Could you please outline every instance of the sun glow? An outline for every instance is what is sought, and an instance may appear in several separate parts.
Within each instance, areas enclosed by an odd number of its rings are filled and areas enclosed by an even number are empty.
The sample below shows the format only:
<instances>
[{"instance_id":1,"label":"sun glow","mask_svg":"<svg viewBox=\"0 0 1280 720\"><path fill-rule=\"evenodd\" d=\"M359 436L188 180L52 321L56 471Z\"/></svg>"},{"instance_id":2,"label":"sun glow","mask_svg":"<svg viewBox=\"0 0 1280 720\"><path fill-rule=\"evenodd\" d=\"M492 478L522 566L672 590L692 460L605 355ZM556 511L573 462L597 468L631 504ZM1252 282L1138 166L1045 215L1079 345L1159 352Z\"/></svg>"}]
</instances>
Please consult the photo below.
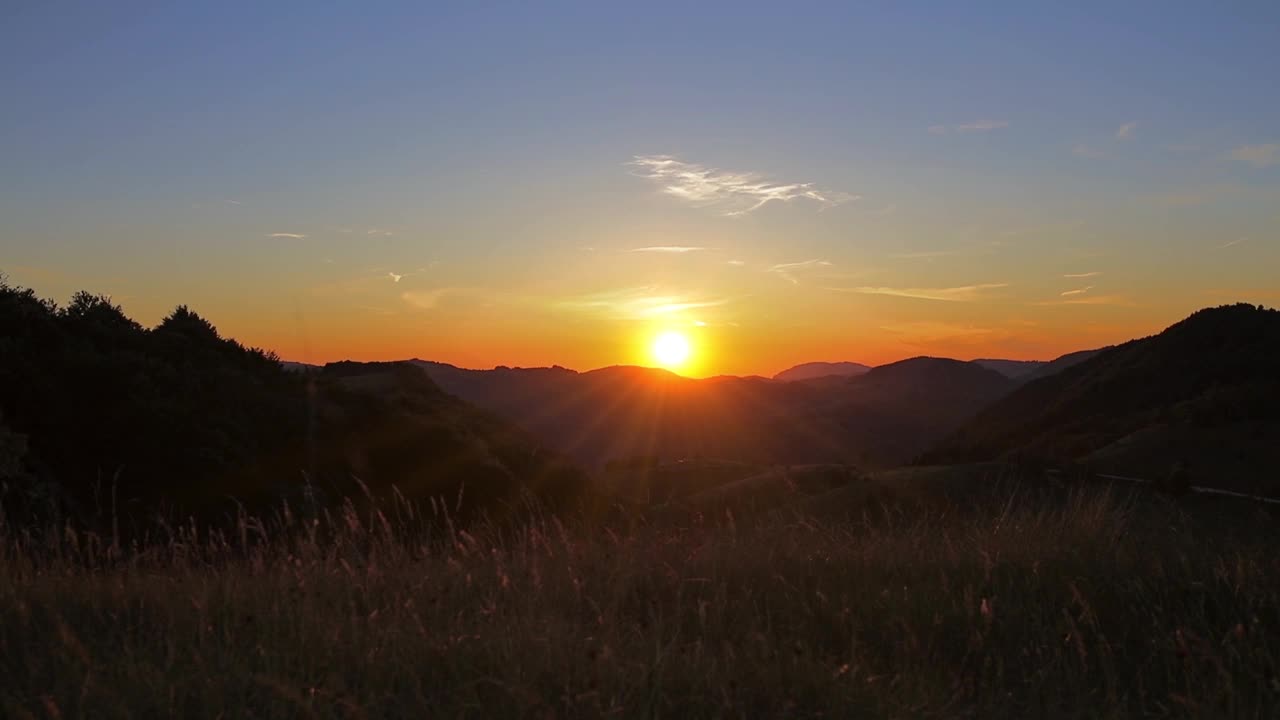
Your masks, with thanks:
<instances>
[{"instance_id":1,"label":"sun glow","mask_svg":"<svg viewBox=\"0 0 1280 720\"><path fill-rule=\"evenodd\" d=\"M651 349L653 357L659 365L668 369L675 370L685 365L691 355L691 346L688 340L683 334L672 331L660 333L654 340Z\"/></svg>"}]
</instances>

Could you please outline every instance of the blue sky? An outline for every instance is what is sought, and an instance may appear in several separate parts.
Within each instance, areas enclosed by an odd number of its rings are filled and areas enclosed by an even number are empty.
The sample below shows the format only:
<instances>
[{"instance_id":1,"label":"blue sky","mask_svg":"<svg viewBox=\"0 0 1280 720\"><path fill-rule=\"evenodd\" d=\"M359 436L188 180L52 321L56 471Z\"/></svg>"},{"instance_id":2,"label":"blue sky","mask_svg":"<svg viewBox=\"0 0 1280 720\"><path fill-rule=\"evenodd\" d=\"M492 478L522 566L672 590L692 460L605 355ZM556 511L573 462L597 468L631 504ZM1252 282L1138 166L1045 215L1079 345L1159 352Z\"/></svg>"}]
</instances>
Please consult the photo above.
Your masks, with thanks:
<instances>
[{"instance_id":1,"label":"blue sky","mask_svg":"<svg viewBox=\"0 0 1280 720\"><path fill-rule=\"evenodd\" d=\"M1276 303L1280 206L1280 7L1274 3L677 3L326 3L17 3L0 12L0 270L56 298L82 287L112 294L148 323L179 303L192 303L230 334L310 359L423 355L480 365L555 362L579 366L627 361L632 338L685 323L706 335L706 371L761 372L806 359L884 360L919 353L1039 356L1155 330L1197 307L1233 299ZM630 307L676 307L656 317L597 312L604 296Z\"/></svg>"}]
</instances>

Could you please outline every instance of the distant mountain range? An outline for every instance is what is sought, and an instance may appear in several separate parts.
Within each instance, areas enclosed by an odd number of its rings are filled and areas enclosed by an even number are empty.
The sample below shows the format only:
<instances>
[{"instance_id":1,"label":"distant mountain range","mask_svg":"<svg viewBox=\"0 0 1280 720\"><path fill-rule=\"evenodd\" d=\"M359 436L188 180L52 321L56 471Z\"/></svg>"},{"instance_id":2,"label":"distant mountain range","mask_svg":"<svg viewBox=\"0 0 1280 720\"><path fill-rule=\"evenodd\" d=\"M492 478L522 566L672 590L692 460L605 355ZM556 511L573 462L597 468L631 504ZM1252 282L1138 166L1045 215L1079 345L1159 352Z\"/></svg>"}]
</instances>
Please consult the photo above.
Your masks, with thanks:
<instances>
[{"instance_id":1,"label":"distant mountain range","mask_svg":"<svg viewBox=\"0 0 1280 720\"><path fill-rule=\"evenodd\" d=\"M972 362L922 356L871 368L855 363L809 363L770 378L726 376L692 380L658 369L616 366L581 373L560 367L469 370L438 362L301 364L283 362L267 351L243 347L183 306L152 328L141 327L105 297L79 293L63 308L0 282L0 482L10 489L0 500L46 507L52 497L73 513L99 512L104 477L128 508L224 506L228 496L266 501L309 487L337 496L395 488L413 498L457 496L454 507L492 513L529 494L556 504L589 495L590 478L572 462L617 478L656 464L689 461L661 474L668 479L694 474L701 492L720 481L772 485L801 477L786 467L806 466L818 485L849 476L847 465L869 470L918 462L949 464L1019 459L1060 467L1073 463L1154 479L1178 465L1212 486L1280 493L1280 312L1245 304L1201 310L1159 334L1108 348L1072 353L1047 363L993 359Z\"/></svg>"},{"instance_id":2,"label":"distant mountain range","mask_svg":"<svg viewBox=\"0 0 1280 720\"><path fill-rule=\"evenodd\" d=\"M520 425L552 447L590 466L641 457L671 460L694 457L728 458L757 463L842 462L876 466L902 463L957 427L960 422L1015 387L1005 376L976 364L936 358L915 358L868 370L862 374L813 385L807 382L778 382L761 378L720 377L698 380L680 377L666 371L634 367L615 367L580 373L562 368L467 370L441 363L415 360L444 390Z\"/></svg>"},{"instance_id":3,"label":"distant mountain range","mask_svg":"<svg viewBox=\"0 0 1280 720\"><path fill-rule=\"evenodd\" d=\"M1252 478L1273 476L1280 459L1280 435L1279 347L1275 341L1277 311L1241 305L1202 310L1158 335L1107 348L1074 352L1047 362L983 358L969 362L923 356L873 368L854 362L806 363L769 378L727 376L697 380L650 368L612 367L582 373L560 367L469 370L438 362L412 361L447 392L516 424L545 446L596 469L608 463L712 458L757 464L845 463L873 469L911 462L950 463L1023 458L1053 464L1085 461L1101 468L1154 478L1178 461L1207 468L1226 478L1217 483L1259 489Z\"/></svg>"}]
</instances>

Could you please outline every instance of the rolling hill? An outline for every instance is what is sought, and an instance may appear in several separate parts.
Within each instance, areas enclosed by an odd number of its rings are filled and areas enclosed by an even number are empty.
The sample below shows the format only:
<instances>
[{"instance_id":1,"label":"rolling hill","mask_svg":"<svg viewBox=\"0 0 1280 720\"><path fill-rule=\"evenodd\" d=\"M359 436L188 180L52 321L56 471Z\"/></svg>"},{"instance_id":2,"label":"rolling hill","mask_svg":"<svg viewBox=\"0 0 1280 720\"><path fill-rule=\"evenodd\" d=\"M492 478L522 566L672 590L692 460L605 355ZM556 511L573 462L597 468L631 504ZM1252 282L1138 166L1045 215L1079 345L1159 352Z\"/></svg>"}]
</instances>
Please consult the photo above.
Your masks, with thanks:
<instances>
[{"instance_id":1,"label":"rolling hill","mask_svg":"<svg viewBox=\"0 0 1280 720\"><path fill-rule=\"evenodd\" d=\"M1179 461L1210 483L1255 487L1257 477L1273 478L1279 457L1274 441L1280 412L1280 311L1243 304L1201 310L1158 334L1099 351L1057 373L1035 379L983 411L926 456L930 462L963 462L1019 456L1054 463L1087 460L1115 470L1159 478Z\"/></svg>"},{"instance_id":2,"label":"rolling hill","mask_svg":"<svg viewBox=\"0 0 1280 720\"><path fill-rule=\"evenodd\" d=\"M773 376L774 380L782 382L795 382L836 376L841 377L850 377L863 374L870 370L871 366L853 362L811 362L794 366Z\"/></svg>"},{"instance_id":3,"label":"rolling hill","mask_svg":"<svg viewBox=\"0 0 1280 720\"><path fill-rule=\"evenodd\" d=\"M0 480L5 486L5 510L36 512L55 506L85 518L116 506L122 515L148 516L159 509L216 515L230 507L229 496L250 504L306 494L334 501L364 493L355 479L374 492L396 490L413 500L446 495L455 509L493 511L528 491L550 502L568 501L587 488L582 472L505 421L445 393L414 365L389 363L339 363L320 368L286 368L275 356L221 337L212 324L182 306L153 328L142 328L106 298L80 293L63 309L24 290L0 284L0 324L6 331L0 346Z\"/></svg>"}]
</instances>

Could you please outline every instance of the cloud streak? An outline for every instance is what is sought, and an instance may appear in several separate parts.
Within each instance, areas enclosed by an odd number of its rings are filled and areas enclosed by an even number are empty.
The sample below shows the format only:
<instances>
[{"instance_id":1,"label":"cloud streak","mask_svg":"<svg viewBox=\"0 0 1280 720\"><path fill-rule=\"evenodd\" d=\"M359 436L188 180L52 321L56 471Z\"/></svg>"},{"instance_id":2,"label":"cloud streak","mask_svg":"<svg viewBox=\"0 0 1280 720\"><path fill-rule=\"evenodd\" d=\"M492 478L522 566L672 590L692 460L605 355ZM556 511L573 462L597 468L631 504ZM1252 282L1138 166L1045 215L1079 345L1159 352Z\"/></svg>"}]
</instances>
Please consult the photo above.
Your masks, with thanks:
<instances>
[{"instance_id":1,"label":"cloud streak","mask_svg":"<svg viewBox=\"0 0 1280 720\"><path fill-rule=\"evenodd\" d=\"M1232 150L1231 155L1234 159L1244 162L1259 168L1263 168L1280 163L1280 144L1274 143L1241 146Z\"/></svg>"},{"instance_id":2,"label":"cloud streak","mask_svg":"<svg viewBox=\"0 0 1280 720\"><path fill-rule=\"evenodd\" d=\"M775 264L767 269L767 272L774 273L785 279L793 284L798 284L799 280L796 274L816 268L833 266L831 262L820 259L812 259L805 261Z\"/></svg>"},{"instance_id":3,"label":"cloud streak","mask_svg":"<svg viewBox=\"0 0 1280 720\"><path fill-rule=\"evenodd\" d=\"M970 302L985 299L990 291L1008 287L1008 283L989 283L945 288L907 288L875 287L831 288L832 290L862 294L891 296L925 300L951 302Z\"/></svg>"},{"instance_id":4,"label":"cloud streak","mask_svg":"<svg viewBox=\"0 0 1280 720\"><path fill-rule=\"evenodd\" d=\"M1063 293L1068 297L1056 300L1037 302L1033 305L1046 306L1133 306L1134 304L1127 296L1119 295L1070 295Z\"/></svg>"},{"instance_id":5,"label":"cloud streak","mask_svg":"<svg viewBox=\"0 0 1280 720\"><path fill-rule=\"evenodd\" d=\"M1091 278L1100 276L1104 273L1100 271L1089 271L1091 272L1075 273L1069 273L1061 275L1063 278L1076 279Z\"/></svg>"},{"instance_id":6,"label":"cloud streak","mask_svg":"<svg viewBox=\"0 0 1280 720\"><path fill-rule=\"evenodd\" d=\"M691 310L721 306L730 302L730 298L709 298L691 295L663 293L653 286L644 286L571 297L556 302L556 307L619 319L637 320L674 315Z\"/></svg>"},{"instance_id":7,"label":"cloud streak","mask_svg":"<svg viewBox=\"0 0 1280 720\"><path fill-rule=\"evenodd\" d=\"M985 119L951 126L940 124L928 127L927 131L934 135L945 135L953 131L959 133L988 132L1009 127L1009 123L1006 121Z\"/></svg>"},{"instance_id":8,"label":"cloud streak","mask_svg":"<svg viewBox=\"0 0 1280 720\"><path fill-rule=\"evenodd\" d=\"M1082 288L1064 291L1060 293L1060 297L1067 297L1078 296L1086 294L1093 290L1095 286L1090 285Z\"/></svg>"},{"instance_id":9,"label":"cloud streak","mask_svg":"<svg viewBox=\"0 0 1280 720\"><path fill-rule=\"evenodd\" d=\"M972 132L983 132L1006 128L1010 126L1007 121L985 120L981 120L973 122L959 125L956 130L961 133Z\"/></svg>"},{"instance_id":10,"label":"cloud streak","mask_svg":"<svg viewBox=\"0 0 1280 720\"><path fill-rule=\"evenodd\" d=\"M267 238L284 239L302 239L307 237L307 234L284 232L274 232L266 235Z\"/></svg>"},{"instance_id":11,"label":"cloud streak","mask_svg":"<svg viewBox=\"0 0 1280 720\"><path fill-rule=\"evenodd\" d=\"M1078 157L1093 158L1099 158L1105 156L1102 151L1083 143L1080 143L1072 148L1072 154Z\"/></svg>"},{"instance_id":12,"label":"cloud streak","mask_svg":"<svg viewBox=\"0 0 1280 720\"><path fill-rule=\"evenodd\" d=\"M832 207L859 199L858 195L822 189L810 182L775 182L756 172L731 172L684 161L670 155L641 155L635 157L628 163L639 176L652 181L661 186L661 192L698 207L713 208L728 216L739 216L753 212L771 202L790 203L797 200L811 201L823 208Z\"/></svg>"},{"instance_id":13,"label":"cloud streak","mask_svg":"<svg viewBox=\"0 0 1280 720\"><path fill-rule=\"evenodd\" d=\"M627 251L629 252L638 253L653 253L682 254L686 253L703 251L707 248L698 246L650 246L634 248Z\"/></svg>"}]
</instances>

